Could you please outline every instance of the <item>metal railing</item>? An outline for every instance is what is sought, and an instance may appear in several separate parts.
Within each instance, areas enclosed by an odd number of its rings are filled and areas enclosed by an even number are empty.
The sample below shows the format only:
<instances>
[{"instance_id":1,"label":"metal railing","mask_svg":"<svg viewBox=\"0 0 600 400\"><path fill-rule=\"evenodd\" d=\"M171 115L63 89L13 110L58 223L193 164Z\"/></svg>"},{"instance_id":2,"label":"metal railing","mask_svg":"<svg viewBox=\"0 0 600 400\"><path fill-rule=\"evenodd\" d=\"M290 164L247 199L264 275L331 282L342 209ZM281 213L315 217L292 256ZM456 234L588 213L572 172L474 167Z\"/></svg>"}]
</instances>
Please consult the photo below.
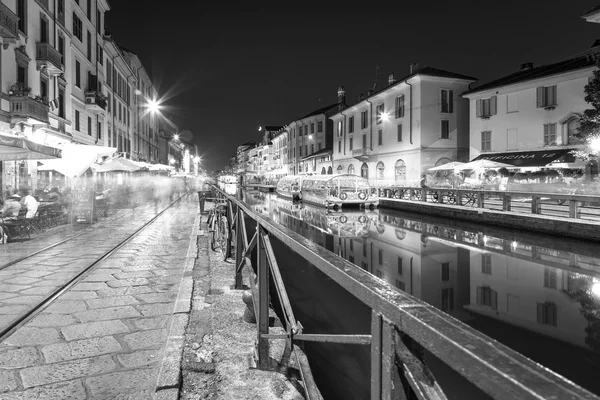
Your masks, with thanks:
<instances>
[{"instance_id":1,"label":"metal railing","mask_svg":"<svg viewBox=\"0 0 600 400\"><path fill-rule=\"evenodd\" d=\"M51 63L54 68L55 73L62 73L62 56L60 52L53 47L50 43L42 42L38 42L36 45L36 60L38 61Z\"/></svg>"},{"instance_id":2,"label":"metal railing","mask_svg":"<svg viewBox=\"0 0 600 400\"><path fill-rule=\"evenodd\" d=\"M18 16L4 4L0 2L0 31L3 37L8 38L15 39L19 37L18 30Z\"/></svg>"},{"instance_id":3,"label":"metal railing","mask_svg":"<svg viewBox=\"0 0 600 400\"><path fill-rule=\"evenodd\" d=\"M415 201L480 208L501 211L514 211L539 215L547 215L566 218L596 220L600 220L600 197L591 195L531 192L520 191L516 192L493 190L484 190L436 188L404 187L377 188L378 196L382 198L392 198L404 200Z\"/></svg>"},{"instance_id":4,"label":"metal railing","mask_svg":"<svg viewBox=\"0 0 600 400\"><path fill-rule=\"evenodd\" d=\"M447 399L446 395L422 359L423 349L432 354L475 386L495 399L600 399L593 394L428 304L388 284L357 266L314 244L300 235L251 210L246 204L216 189L217 195L227 201L230 232L227 249L235 249L236 276L235 287L243 290L242 273L244 269L249 273L254 310L257 317L256 365L262 369L272 369L269 354L269 340L286 340L286 354L296 353L303 376L307 399L319 399L320 394L314 382L306 359L297 350L296 342L311 341L352 345L370 346L371 362L370 396L371 400L416 398L421 399ZM295 318L272 244L273 240L282 243L298 257L322 272L365 305L371 309L370 335L326 335L304 332L302 324ZM269 329L269 284L271 278L276 289L286 327L286 334L270 334ZM256 222L256 231L250 236L246 229L246 218ZM256 273L250 258L256 248Z\"/></svg>"},{"instance_id":5,"label":"metal railing","mask_svg":"<svg viewBox=\"0 0 600 400\"><path fill-rule=\"evenodd\" d=\"M26 95L20 96L10 96L10 107L11 117L22 118L31 118L44 123L49 123L49 107L46 105Z\"/></svg>"}]
</instances>

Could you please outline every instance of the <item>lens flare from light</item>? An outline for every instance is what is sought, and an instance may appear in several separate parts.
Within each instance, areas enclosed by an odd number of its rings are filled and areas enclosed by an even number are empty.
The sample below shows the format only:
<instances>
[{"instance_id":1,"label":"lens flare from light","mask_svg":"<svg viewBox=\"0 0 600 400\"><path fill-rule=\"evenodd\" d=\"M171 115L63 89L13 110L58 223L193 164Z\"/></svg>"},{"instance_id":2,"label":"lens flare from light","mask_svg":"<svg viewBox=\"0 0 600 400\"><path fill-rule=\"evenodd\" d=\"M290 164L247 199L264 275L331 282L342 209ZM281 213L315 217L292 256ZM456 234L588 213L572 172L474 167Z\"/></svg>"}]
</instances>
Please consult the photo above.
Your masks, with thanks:
<instances>
[{"instance_id":1,"label":"lens flare from light","mask_svg":"<svg viewBox=\"0 0 600 400\"><path fill-rule=\"evenodd\" d=\"M148 101L148 107L149 111L153 113L157 113L160 109L160 104L157 100L153 99L152 99Z\"/></svg>"},{"instance_id":2,"label":"lens flare from light","mask_svg":"<svg viewBox=\"0 0 600 400\"><path fill-rule=\"evenodd\" d=\"M387 122L389 120L390 116L389 112L382 112L380 116L382 121Z\"/></svg>"},{"instance_id":3,"label":"lens flare from light","mask_svg":"<svg viewBox=\"0 0 600 400\"><path fill-rule=\"evenodd\" d=\"M594 279L591 289L592 294L598 298L599 300L600 298L600 280Z\"/></svg>"}]
</instances>

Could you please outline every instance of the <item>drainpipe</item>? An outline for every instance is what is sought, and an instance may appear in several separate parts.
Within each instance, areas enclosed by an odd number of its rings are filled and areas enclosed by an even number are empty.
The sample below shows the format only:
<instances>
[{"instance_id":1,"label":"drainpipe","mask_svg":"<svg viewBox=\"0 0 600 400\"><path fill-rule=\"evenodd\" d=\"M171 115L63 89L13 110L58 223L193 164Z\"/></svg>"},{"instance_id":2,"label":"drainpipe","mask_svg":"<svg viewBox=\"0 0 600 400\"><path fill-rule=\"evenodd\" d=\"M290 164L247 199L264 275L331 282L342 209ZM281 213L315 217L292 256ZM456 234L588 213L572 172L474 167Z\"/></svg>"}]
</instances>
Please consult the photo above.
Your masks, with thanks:
<instances>
[{"instance_id":1,"label":"drainpipe","mask_svg":"<svg viewBox=\"0 0 600 400\"><path fill-rule=\"evenodd\" d=\"M346 142L346 132L347 132L345 128L346 128L346 115L342 112L344 111L340 111L340 113L344 118L343 127L342 125L343 137L344 150L343 153L345 156L346 152L346 146L345 148Z\"/></svg>"},{"instance_id":2,"label":"drainpipe","mask_svg":"<svg viewBox=\"0 0 600 400\"><path fill-rule=\"evenodd\" d=\"M113 105L114 106L115 102L114 101L115 92L114 83L114 74L116 70L115 63L116 58L120 57L120 55L118 55L112 58L112 65L113 71L111 71L111 79L112 81L110 85L111 88L113 93ZM113 106L112 108L112 120L113 138L117 138L118 140L119 135L115 133L116 129L115 120L115 115L116 111L114 107ZM118 152L119 148L118 142L116 146L115 146L113 142L113 147L116 147Z\"/></svg>"},{"instance_id":3,"label":"drainpipe","mask_svg":"<svg viewBox=\"0 0 600 400\"><path fill-rule=\"evenodd\" d=\"M409 87L409 109L410 113L409 126L409 138L410 144L413 144L412 137L413 132L412 127L413 122L412 101L412 86L408 81L406 78L405 82Z\"/></svg>"}]
</instances>

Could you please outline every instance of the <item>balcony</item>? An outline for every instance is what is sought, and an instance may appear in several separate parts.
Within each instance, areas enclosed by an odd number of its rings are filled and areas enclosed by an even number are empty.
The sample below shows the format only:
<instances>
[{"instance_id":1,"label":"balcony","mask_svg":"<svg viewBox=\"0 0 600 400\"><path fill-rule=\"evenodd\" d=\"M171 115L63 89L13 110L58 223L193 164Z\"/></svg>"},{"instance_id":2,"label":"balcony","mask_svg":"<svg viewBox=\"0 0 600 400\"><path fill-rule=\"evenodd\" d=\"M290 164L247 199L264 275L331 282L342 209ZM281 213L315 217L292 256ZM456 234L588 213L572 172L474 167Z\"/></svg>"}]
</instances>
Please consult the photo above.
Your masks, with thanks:
<instances>
[{"instance_id":1,"label":"balcony","mask_svg":"<svg viewBox=\"0 0 600 400\"><path fill-rule=\"evenodd\" d=\"M18 28L18 19L17 15L12 12L7 6L0 2L0 35L3 39L4 45L4 49L7 49L9 43L15 43L19 37Z\"/></svg>"},{"instance_id":2,"label":"balcony","mask_svg":"<svg viewBox=\"0 0 600 400\"><path fill-rule=\"evenodd\" d=\"M44 43L40 42L36 44L36 54L37 70L46 70L47 74L51 76L56 76L61 74L65 71L62 66L62 56L59 51L53 48L49 43Z\"/></svg>"},{"instance_id":3,"label":"balcony","mask_svg":"<svg viewBox=\"0 0 600 400\"><path fill-rule=\"evenodd\" d=\"M49 124L49 106L40 101L35 99L28 95L23 93L17 93L19 94L10 95L10 108L11 124L21 123L25 123L29 125Z\"/></svg>"},{"instance_id":4,"label":"balcony","mask_svg":"<svg viewBox=\"0 0 600 400\"><path fill-rule=\"evenodd\" d=\"M95 113L100 113L105 112L107 106L107 102L106 98L102 95L95 91L90 90L85 92L85 98L86 110Z\"/></svg>"},{"instance_id":5,"label":"balcony","mask_svg":"<svg viewBox=\"0 0 600 400\"><path fill-rule=\"evenodd\" d=\"M352 150L352 157L360 161L368 161L371 156L372 152L370 149L366 148L362 148L360 149L356 149Z\"/></svg>"}]
</instances>

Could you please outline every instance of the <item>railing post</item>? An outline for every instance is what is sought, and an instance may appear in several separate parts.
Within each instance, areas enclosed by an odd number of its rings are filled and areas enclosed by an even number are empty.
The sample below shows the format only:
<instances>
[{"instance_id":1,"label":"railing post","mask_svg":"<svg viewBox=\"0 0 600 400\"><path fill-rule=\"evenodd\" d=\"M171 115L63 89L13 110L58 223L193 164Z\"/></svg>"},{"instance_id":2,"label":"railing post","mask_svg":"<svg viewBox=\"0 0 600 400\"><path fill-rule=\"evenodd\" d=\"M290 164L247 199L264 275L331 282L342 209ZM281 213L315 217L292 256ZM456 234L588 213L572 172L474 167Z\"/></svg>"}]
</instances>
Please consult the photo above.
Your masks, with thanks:
<instances>
[{"instance_id":1,"label":"railing post","mask_svg":"<svg viewBox=\"0 0 600 400\"><path fill-rule=\"evenodd\" d=\"M511 211L511 198L510 194L503 193L502 195L503 203L503 211Z\"/></svg>"},{"instance_id":2,"label":"railing post","mask_svg":"<svg viewBox=\"0 0 600 400\"><path fill-rule=\"evenodd\" d=\"M477 207L480 208L484 208L484 193L480 191L478 191L477 194Z\"/></svg>"},{"instance_id":3,"label":"railing post","mask_svg":"<svg viewBox=\"0 0 600 400\"><path fill-rule=\"evenodd\" d=\"M371 400L405 400L406 398L399 372L395 362L396 358L395 337L396 333L393 325L378 313L372 310L371 328Z\"/></svg>"},{"instance_id":4,"label":"railing post","mask_svg":"<svg viewBox=\"0 0 600 400\"><path fill-rule=\"evenodd\" d=\"M371 345L371 400L381 400L382 375L381 366L382 319L381 315L372 310L371 325L371 334L372 338Z\"/></svg>"},{"instance_id":5,"label":"railing post","mask_svg":"<svg viewBox=\"0 0 600 400\"><path fill-rule=\"evenodd\" d=\"M535 195L532 196L532 201L531 210L532 214L540 214L541 210L541 205L539 197Z\"/></svg>"},{"instance_id":6,"label":"railing post","mask_svg":"<svg viewBox=\"0 0 600 400\"><path fill-rule=\"evenodd\" d=\"M457 205L462 206L463 204L462 205L463 196L463 192L460 190L456 190L456 203Z\"/></svg>"},{"instance_id":7,"label":"railing post","mask_svg":"<svg viewBox=\"0 0 600 400\"><path fill-rule=\"evenodd\" d=\"M572 218L578 219L579 217L579 202L576 200L571 200L573 199L569 200L569 217Z\"/></svg>"},{"instance_id":8,"label":"railing post","mask_svg":"<svg viewBox=\"0 0 600 400\"><path fill-rule=\"evenodd\" d=\"M257 339L258 345L258 368L264 370L269 369L269 343L267 338L263 338L262 334L269 334L269 268L267 262L267 255L264 242L262 238L263 232L263 228L257 223L257 262L258 280L259 300L258 309L259 313L258 318L258 335Z\"/></svg>"},{"instance_id":9,"label":"railing post","mask_svg":"<svg viewBox=\"0 0 600 400\"><path fill-rule=\"evenodd\" d=\"M427 189L423 188L421 190L421 201L426 202L427 202Z\"/></svg>"},{"instance_id":10,"label":"railing post","mask_svg":"<svg viewBox=\"0 0 600 400\"><path fill-rule=\"evenodd\" d=\"M237 206L236 236L235 251L235 263L236 267L235 282L235 289L243 289L243 275L241 270L237 272L237 266L239 266L242 260L243 254L243 236L242 228L243 220L243 212L241 207Z\"/></svg>"}]
</instances>

